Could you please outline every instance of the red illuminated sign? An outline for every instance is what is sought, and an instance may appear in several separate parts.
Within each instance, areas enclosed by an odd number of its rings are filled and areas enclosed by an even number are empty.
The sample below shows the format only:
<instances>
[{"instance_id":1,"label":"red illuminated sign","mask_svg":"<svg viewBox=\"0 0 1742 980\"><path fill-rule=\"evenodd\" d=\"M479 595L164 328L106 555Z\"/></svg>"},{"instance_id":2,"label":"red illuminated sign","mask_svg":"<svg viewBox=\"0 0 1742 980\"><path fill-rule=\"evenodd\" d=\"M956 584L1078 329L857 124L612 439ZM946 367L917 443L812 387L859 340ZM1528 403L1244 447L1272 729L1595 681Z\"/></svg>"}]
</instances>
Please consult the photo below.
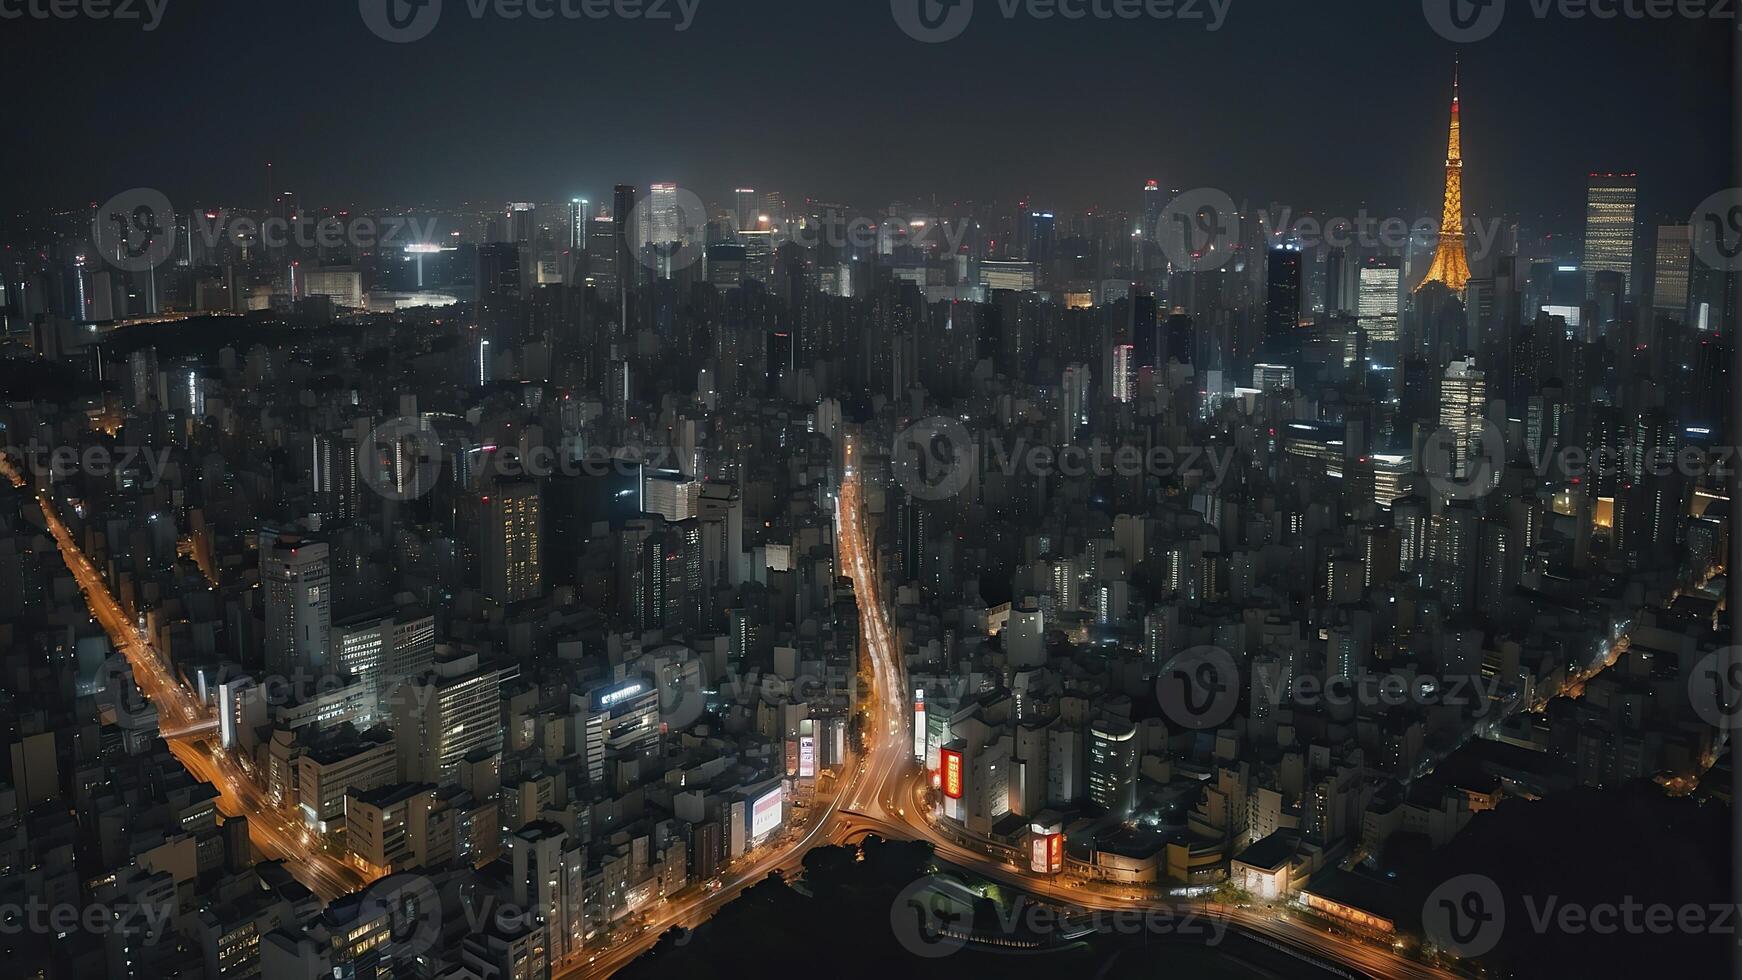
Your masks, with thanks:
<instances>
[{"instance_id":1,"label":"red illuminated sign","mask_svg":"<svg viewBox=\"0 0 1742 980\"><path fill-rule=\"evenodd\" d=\"M945 748L940 750L942 769L942 789L947 798L959 800L963 798L962 756L959 751Z\"/></svg>"}]
</instances>

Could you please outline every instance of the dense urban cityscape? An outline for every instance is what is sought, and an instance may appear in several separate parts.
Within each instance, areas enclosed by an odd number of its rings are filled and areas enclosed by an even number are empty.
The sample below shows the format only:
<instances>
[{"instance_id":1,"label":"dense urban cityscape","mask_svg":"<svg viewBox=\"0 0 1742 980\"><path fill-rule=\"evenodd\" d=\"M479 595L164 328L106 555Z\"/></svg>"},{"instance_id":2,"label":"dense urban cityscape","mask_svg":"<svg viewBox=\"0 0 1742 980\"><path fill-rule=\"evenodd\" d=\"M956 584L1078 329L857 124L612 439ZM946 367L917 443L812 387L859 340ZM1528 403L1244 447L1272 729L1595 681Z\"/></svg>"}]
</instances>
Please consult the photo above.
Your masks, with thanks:
<instances>
[{"instance_id":1,"label":"dense urban cityscape","mask_svg":"<svg viewBox=\"0 0 1742 980\"><path fill-rule=\"evenodd\" d=\"M895 0L829 15L659 0L374 0L282 14L149 2L0 3L20 108L0 215L0 938L7 976L197 980L533 980L816 972L846 976L1346 977L1741 976L1729 731L1742 723L1742 671L1729 602L1742 223L1735 23L1706 4L1274 3L1240 0ZM91 65L150 64L147 87L128 92ZM1290 68L1247 61L1292 36ZM65 125L33 105L57 79Z\"/></svg>"}]
</instances>

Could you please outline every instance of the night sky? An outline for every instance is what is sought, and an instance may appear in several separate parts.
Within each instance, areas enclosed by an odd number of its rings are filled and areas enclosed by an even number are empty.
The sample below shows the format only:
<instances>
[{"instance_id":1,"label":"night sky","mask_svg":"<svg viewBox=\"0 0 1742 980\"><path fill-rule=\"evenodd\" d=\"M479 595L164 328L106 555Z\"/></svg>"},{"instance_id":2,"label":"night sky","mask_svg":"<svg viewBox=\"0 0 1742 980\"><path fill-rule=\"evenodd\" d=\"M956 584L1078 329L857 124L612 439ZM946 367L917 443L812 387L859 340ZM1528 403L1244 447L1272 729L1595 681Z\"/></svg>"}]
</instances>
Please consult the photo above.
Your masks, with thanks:
<instances>
[{"instance_id":1,"label":"night sky","mask_svg":"<svg viewBox=\"0 0 1742 980\"><path fill-rule=\"evenodd\" d=\"M365 28L356 0L168 0L162 25L149 34L130 23L0 20L0 70L12 94L0 178L4 209L76 207L137 185L161 188L174 200L247 207L265 202L267 161L306 205L379 206L608 196L611 183L675 180L718 202L737 184L876 208L893 200L1007 200L1022 194L1053 209L1134 208L1143 178L1172 187L1217 186L1256 205L1276 200L1295 207L1437 209L1454 45L1433 33L1417 0L1234 0L1219 33L1175 21L1005 21L995 0L982 0L965 34L948 44L921 44L899 31L887 1L703 0L687 33L646 21L473 20L463 0L447 0L442 20L425 40L390 45ZM1590 169L1639 170L1643 215L1685 213L1725 180L1732 22L1535 21L1525 0L1517 0L1495 36L1464 48L1466 199L1470 211L1578 215Z\"/></svg>"}]
</instances>

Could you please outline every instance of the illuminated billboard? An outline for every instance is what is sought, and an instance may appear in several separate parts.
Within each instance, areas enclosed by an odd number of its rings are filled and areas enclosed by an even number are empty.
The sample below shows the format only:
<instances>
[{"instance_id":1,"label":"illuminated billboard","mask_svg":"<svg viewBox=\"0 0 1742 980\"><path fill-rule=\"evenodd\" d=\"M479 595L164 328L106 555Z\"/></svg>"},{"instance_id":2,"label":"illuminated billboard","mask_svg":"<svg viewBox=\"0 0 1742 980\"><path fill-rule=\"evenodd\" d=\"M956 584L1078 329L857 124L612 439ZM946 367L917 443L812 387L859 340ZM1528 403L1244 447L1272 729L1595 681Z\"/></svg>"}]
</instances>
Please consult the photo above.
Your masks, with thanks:
<instances>
[{"instance_id":1,"label":"illuminated billboard","mask_svg":"<svg viewBox=\"0 0 1742 980\"><path fill-rule=\"evenodd\" d=\"M754 800L751 806L751 835L753 839L763 837L781 825L783 796L781 787L777 785L762 796Z\"/></svg>"},{"instance_id":2,"label":"illuminated billboard","mask_svg":"<svg viewBox=\"0 0 1742 980\"><path fill-rule=\"evenodd\" d=\"M913 750L915 759L924 760L926 753L926 720L925 693L923 688L915 688L914 695Z\"/></svg>"},{"instance_id":3,"label":"illuminated billboard","mask_svg":"<svg viewBox=\"0 0 1742 980\"><path fill-rule=\"evenodd\" d=\"M643 692L645 688L643 682L639 680L634 680L617 687L605 690L599 694L596 704L599 709L608 708Z\"/></svg>"},{"instance_id":4,"label":"illuminated billboard","mask_svg":"<svg viewBox=\"0 0 1742 980\"><path fill-rule=\"evenodd\" d=\"M940 750L942 790L945 796L951 799L960 800L963 796L963 761L961 752L955 749L945 748Z\"/></svg>"},{"instance_id":5,"label":"illuminated billboard","mask_svg":"<svg viewBox=\"0 0 1742 980\"><path fill-rule=\"evenodd\" d=\"M1034 834L1031 840L1031 870L1036 873L1047 874L1057 873L1062 870L1062 834L1058 833Z\"/></svg>"},{"instance_id":6,"label":"illuminated billboard","mask_svg":"<svg viewBox=\"0 0 1742 980\"><path fill-rule=\"evenodd\" d=\"M814 778L816 774L816 763L815 740L814 735L801 735L798 744L798 775L802 778Z\"/></svg>"}]
</instances>

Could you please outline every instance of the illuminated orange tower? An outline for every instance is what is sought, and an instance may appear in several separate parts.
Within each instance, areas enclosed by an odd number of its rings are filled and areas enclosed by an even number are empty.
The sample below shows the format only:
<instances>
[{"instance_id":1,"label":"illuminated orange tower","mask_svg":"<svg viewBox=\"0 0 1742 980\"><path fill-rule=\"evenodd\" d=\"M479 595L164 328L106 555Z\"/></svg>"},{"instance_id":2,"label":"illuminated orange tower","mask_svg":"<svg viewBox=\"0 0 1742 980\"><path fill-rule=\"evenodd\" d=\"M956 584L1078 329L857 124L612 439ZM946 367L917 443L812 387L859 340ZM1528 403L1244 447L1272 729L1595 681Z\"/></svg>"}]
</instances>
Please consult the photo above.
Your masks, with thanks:
<instances>
[{"instance_id":1,"label":"illuminated orange tower","mask_svg":"<svg viewBox=\"0 0 1742 980\"><path fill-rule=\"evenodd\" d=\"M1462 168L1458 69L1455 62L1443 210L1436 252L1430 267L1417 290L1433 282L1441 283L1456 293L1461 293L1471 277L1466 251L1462 190Z\"/></svg>"}]
</instances>

